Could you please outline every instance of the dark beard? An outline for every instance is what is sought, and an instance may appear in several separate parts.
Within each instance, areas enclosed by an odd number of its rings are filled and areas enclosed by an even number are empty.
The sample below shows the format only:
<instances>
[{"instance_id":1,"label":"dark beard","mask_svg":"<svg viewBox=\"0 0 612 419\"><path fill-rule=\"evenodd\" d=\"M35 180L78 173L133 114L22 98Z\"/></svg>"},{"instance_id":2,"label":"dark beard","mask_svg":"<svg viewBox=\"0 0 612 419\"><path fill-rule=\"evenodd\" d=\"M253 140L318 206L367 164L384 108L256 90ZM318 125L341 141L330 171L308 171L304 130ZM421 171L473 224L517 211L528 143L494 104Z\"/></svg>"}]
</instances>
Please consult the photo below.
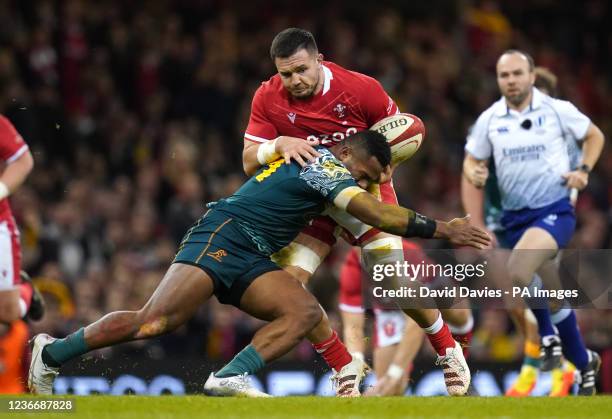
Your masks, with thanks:
<instances>
[{"instance_id":1,"label":"dark beard","mask_svg":"<svg viewBox=\"0 0 612 419\"><path fill-rule=\"evenodd\" d=\"M528 97L530 90L526 90L526 91L512 98L507 98L507 99L512 105L517 106L519 105Z\"/></svg>"}]
</instances>

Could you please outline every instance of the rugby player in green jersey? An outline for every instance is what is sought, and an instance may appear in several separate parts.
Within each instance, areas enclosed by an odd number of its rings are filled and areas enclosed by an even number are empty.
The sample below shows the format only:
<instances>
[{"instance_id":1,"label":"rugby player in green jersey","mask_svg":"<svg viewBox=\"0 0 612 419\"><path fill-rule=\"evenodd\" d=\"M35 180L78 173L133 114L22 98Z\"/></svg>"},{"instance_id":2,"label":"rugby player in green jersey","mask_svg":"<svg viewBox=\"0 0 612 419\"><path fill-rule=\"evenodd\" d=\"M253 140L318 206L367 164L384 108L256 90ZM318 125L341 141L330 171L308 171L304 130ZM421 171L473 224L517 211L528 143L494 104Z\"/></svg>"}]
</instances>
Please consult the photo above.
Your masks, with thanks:
<instances>
[{"instance_id":1,"label":"rugby player in green jersey","mask_svg":"<svg viewBox=\"0 0 612 419\"><path fill-rule=\"evenodd\" d=\"M28 382L31 392L39 394L52 394L54 380L62 363L92 350L123 342L154 337L172 331L189 319L200 305L214 295L223 303L234 305L250 315L270 322L254 335L252 342L222 369L210 375L204 387L206 393L214 395L237 395L260 397L267 396L251 386L248 377L293 348L322 319L322 312L316 299L298 281L270 260L270 255L287 245L306 225L328 205L339 207L365 222L393 234L407 237L444 238L454 244L483 248L490 244L487 233L470 225L467 219L455 219L449 222L437 221L401 207L382 203L364 190L370 183L380 181L390 170L390 150L384 136L372 131L364 131L328 149L321 147L317 159L303 167L296 163L286 164L281 159L264 166L232 196L209 205L209 209L185 235L173 263L149 301L140 310L114 312L62 339L56 339L44 334L35 336ZM457 388L467 387L470 377L466 362L457 360L455 369Z\"/></svg>"}]
</instances>

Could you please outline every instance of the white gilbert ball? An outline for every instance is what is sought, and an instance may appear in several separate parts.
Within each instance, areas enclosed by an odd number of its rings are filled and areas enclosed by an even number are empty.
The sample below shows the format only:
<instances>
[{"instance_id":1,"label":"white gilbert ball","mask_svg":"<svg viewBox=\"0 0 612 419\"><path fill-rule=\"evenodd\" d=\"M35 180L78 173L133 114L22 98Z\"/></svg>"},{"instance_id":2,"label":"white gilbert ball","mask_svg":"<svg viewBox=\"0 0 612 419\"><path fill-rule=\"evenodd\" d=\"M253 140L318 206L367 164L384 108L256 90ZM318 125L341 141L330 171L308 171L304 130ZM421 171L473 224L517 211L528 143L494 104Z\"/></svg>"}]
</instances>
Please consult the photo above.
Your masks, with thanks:
<instances>
[{"instance_id":1,"label":"white gilbert ball","mask_svg":"<svg viewBox=\"0 0 612 419\"><path fill-rule=\"evenodd\" d=\"M400 113L385 118L373 125L370 129L378 132L384 135L391 148L392 158L391 166L396 166L404 161L409 159L416 153L425 137L425 127L421 119L414 115L405 113Z\"/></svg>"}]
</instances>

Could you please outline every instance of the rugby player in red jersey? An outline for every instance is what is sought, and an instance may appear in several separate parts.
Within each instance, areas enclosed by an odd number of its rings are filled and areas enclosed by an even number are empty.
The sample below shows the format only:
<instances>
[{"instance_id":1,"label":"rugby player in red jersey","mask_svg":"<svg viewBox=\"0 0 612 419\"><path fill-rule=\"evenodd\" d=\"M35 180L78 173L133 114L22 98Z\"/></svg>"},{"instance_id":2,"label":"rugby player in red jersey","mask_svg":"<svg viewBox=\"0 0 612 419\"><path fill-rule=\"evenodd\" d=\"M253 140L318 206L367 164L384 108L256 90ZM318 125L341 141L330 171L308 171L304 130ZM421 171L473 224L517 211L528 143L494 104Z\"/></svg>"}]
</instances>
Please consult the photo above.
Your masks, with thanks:
<instances>
[{"instance_id":1,"label":"rugby player in red jersey","mask_svg":"<svg viewBox=\"0 0 612 419\"><path fill-rule=\"evenodd\" d=\"M9 195L19 188L33 168L33 159L28 147L22 137L7 118L0 114L0 322L6 325L26 316L36 320L43 316L43 307L41 298L30 282L29 277L24 273L20 275L21 263L21 254L19 238L19 232L8 201Z\"/></svg>"},{"instance_id":2,"label":"rugby player in red jersey","mask_svg":"<svg viewBox=\"0 0 612 419\"><path fill-rule=\"evenodd\" d=\"M398 107L375 79L324 60L311 33L303 29L289 28L276 35L269 51L278 73L262 84L254 94L249 122L244 137L243 164L245 172L250 175L260 167L281 157L288 163L293 159L302 165L318 156L313 145L331 146L360 131L366 130L380 120L398 112ZM402 250L402 240L359 222L344 213L338 211L330 217L318 217L296 239L288 248L280 252L275 261L303 282L308 280L335 243L337 222L351 233L355 241L361 248L366 268L375 264L395 261ZM456 394L457 370L465 365L460 345L455 341L437 309L406 309L406 313L424 330L439 356L438 362L445 371L445 381L449 391ZM365 374L366 365L363 361L350 355L324 316L320 324L307 337L316 349L336 372L336 378L343 386L357 388ZM397 204L389 172L379 186L371 191L385 203Z\"/></svg>"}]
</instances>

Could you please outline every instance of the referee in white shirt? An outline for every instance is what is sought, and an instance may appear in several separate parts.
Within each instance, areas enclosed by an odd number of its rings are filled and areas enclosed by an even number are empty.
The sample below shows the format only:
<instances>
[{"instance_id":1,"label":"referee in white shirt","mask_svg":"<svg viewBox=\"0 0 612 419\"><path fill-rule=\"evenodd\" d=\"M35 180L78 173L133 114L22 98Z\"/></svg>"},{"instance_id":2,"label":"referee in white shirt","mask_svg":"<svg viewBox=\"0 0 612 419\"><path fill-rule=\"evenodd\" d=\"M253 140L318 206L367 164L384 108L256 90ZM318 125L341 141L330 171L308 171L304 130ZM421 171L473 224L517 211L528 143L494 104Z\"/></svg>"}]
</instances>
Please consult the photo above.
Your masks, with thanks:
<instances>
[{"instance_id":1,"label":"referee in white shirt","mask_svg":"<svg viewBox=\"0 0 612 419\"><path fill-rule=\"evenodd\" d=\"M575 229L576 220L570 197L570 189L581 190L587 186L589 173L597 162L604 144L604 137L599 128L569 102L551 98L532 86L535 80L533 59L526 53L518 50L508 50L500 56L496 67L498 85L503 96L479 116L467 139L464 175L468 181L478 187L483 187L488 176L488 160L493 157L504 213L501 221L506 241L514 249L508 264L510 277L516 285L527 286L537 271L543 279L557 275L553 260L559 250L567 245ZM577 327L575 315L571 309L555 307L557 311L551 315L547 309L533 309L542 339L543 364L547 369L556 366L561 360L561 338L565 355L580 371L579 394L595 394L595 376L600 364L599 355L586 349ZM553 322L560 333L557 337Z\"/></svg>"}]
</instances>

